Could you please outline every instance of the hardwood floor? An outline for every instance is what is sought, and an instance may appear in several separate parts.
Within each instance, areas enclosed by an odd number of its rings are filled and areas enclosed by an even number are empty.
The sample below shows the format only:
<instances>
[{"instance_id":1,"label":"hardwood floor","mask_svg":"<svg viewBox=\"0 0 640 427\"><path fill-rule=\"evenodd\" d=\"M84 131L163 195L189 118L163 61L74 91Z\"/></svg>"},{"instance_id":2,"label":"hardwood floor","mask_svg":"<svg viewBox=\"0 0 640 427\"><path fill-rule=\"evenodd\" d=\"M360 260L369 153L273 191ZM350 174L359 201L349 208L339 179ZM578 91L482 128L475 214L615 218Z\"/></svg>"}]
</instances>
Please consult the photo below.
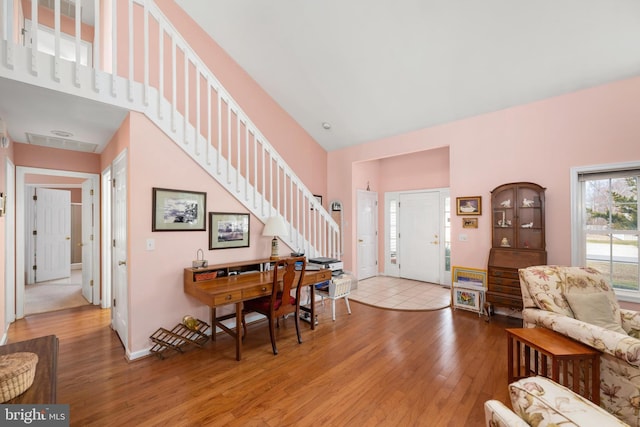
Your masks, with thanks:
<instances>
[{"instance_id":1,"label":"hardwood floor","mask_svg":"<svg viewBox=\"0 0 640 427\"><path fill-rule=\"evenodd\" d=\"M191 348L183 354L172 353L164 361L154 356L128 362L118 338L109 325L110 311L87 307L30 316L11 324L8 335L10 343L53 333L60 339L58 371L58 403L70 403L71 426L153 426L160 425L183 426L220 425L237 426L344 426L484 426L483 403L492 397L508 403L505 327L519 327L519 320L496 315L489 324L472 312L449 309L427 312L404 312L379 309L352 302L352 316L347 315L344 305L337 306L336 321L332 323L330 304L319 310L319 324L314 332L302 321L302 344L297 344L293 319L281 320L277 338L279 355L272 354L266 321L250 325L244 345L242 362L236 361L233 340L224 334L201 349Z\"/></svg>"}]
</instances>

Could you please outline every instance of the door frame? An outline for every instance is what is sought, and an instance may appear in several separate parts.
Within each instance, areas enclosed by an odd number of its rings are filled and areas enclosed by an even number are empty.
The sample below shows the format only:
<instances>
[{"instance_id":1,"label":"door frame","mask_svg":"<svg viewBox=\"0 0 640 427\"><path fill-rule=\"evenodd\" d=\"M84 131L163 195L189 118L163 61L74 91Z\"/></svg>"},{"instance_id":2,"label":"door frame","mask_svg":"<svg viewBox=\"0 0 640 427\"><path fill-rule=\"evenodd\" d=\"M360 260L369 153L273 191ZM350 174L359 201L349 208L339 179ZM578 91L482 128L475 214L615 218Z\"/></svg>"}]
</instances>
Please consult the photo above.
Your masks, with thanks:
<instances>
[{"instance_id":1,"label":"door frame","mask_svg":"<svg viewBox=\"0 0 640 427\"><path fill-rule=\"evenodd\" d=\"M17 166L16 171L16 232L15 236L16 242L15 252L16 264L16 290L15 294L16 300L16 319L24 318L25 274L24 276L25 266L26 231L25 216L26 203L25 196L25 179L26 175L45 175L77 178L94 180L93 187L98 194L94 194L94 200L100 200L99 174L95 174L79 172L30 167ZM94 249L92 255L92 280L96 283L100 283L100 270L99 245L94 245ZM93 209L94 236L100 236L100 209ZM99 303L100 299L101 286L93 286L93 303Z\"/></svg>"}]
</instances>

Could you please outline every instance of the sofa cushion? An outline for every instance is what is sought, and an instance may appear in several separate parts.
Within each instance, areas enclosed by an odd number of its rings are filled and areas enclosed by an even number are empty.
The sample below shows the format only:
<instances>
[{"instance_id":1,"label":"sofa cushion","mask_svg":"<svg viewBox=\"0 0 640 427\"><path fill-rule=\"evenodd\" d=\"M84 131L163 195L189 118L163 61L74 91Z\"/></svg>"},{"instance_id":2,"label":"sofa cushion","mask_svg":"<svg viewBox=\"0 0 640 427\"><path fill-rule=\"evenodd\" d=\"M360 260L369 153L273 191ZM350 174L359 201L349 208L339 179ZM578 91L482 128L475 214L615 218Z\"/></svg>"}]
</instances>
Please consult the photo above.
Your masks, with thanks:
<instances>
[{"instance_id":1,"label":"sofa cushion","mask_svg":"<svg viewBox=\"0 0 640 427\"><path fill-rule=\"evenodd\" d=\"M627 425L611 414L565 387L545 377L532 377L519 380L509 385L510 397L514 412L530 425L541 427L547 427L560 425L565 426L623 426Z\"/></svg>"},{"instance_id":2,"label":"sofa cushion","mask_svg":"<svg viewBox=\"0 0 640 427\"><path fill-rule=\"evenodd\" d=\"M618 308L616 318L616 310L612 305L607 295L603 292L585 293L567 292L565 296L575 316L578 320L610 330L616 331L626 335L626 331L621 327L621 319Z\"/></svg>"},{"instance_id":3,"label":"sofa cushion","mask_svg":"<svg viewBox=\"0 0 640 427\"><path fill-rule=\"evenodd\" d=\"M553 312L570 317L575 317L565 297L564 296L566 275L562 272L565 267L561 267L550 265L543 265L524 268L519 270L519 274L523 296L525 295L532 300L536 307L544 310Z\"/></svg>"}]
</instances>

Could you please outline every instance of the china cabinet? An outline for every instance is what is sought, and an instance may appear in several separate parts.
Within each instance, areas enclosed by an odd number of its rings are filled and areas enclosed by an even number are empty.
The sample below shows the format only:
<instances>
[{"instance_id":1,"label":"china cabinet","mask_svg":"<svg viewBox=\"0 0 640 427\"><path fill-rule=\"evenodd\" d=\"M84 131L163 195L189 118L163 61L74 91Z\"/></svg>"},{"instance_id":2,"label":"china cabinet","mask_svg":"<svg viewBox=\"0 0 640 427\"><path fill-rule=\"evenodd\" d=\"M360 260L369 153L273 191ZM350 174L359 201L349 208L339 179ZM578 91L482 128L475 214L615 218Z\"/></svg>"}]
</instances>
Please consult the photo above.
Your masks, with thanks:
<instances>
[{"instance_id":1,"label":"china cabinet","mask_svg":"<svg viewBox=\"0 0 640 427\"><path fill-rule=\"evenodd\" d=\"M489 257L488 268L488 287L486 299L489 304L516 309L522 309L522 299L517 269L530 266L546 264L545 229L545 189L537 184L525 182L518 182L501 185L497 187L491 192L492 224L492 246Z\"/></svg>"}]
</instances>

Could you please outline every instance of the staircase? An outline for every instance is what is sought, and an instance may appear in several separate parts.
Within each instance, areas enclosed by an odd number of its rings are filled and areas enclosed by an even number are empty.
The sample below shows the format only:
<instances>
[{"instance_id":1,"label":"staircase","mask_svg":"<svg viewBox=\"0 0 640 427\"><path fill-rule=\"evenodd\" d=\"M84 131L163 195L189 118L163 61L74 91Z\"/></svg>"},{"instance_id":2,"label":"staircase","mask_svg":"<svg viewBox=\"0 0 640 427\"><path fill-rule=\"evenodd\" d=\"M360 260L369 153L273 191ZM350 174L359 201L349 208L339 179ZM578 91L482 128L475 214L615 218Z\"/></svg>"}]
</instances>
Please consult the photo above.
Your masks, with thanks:
<instances>
[{"instance_id":1,"label":"staircase","mask_svg":"<svg viewBox=\"0 0 640 427\"><path fill-rule=\"evenodd\" d=\"M93 2L92 28L93 36L89 41L93 55L93 67L83 66L79 61L63 59L63 47L71 46L76 58L80 58L83 44L79 34L86 34L87 17L81 16L81 7L71 7L63 0L48 0L43 3L54 6L54 10L38 6L38 0L30 0L33 22L49 22L54 34L55 46L53 55L41 52L37 31L30 31L30 46L23 46L17 35L21 29L14 28L14 23L23 19L7 19L20 15L14 0L0 0L0 77L11 79L114 105L143 113L255 216L263 222L277 214L284 219L290 233L282 240L292 248L304 250L309 257L340 257L340 239L338 226L244 112L151 0L113 0L110 10L101 13L99 0L83 0ZM128 52L126 65L117 63L119 49ZM134 38L134 27L143 29L142 37Z\"/></svg>"}]
</instances>

